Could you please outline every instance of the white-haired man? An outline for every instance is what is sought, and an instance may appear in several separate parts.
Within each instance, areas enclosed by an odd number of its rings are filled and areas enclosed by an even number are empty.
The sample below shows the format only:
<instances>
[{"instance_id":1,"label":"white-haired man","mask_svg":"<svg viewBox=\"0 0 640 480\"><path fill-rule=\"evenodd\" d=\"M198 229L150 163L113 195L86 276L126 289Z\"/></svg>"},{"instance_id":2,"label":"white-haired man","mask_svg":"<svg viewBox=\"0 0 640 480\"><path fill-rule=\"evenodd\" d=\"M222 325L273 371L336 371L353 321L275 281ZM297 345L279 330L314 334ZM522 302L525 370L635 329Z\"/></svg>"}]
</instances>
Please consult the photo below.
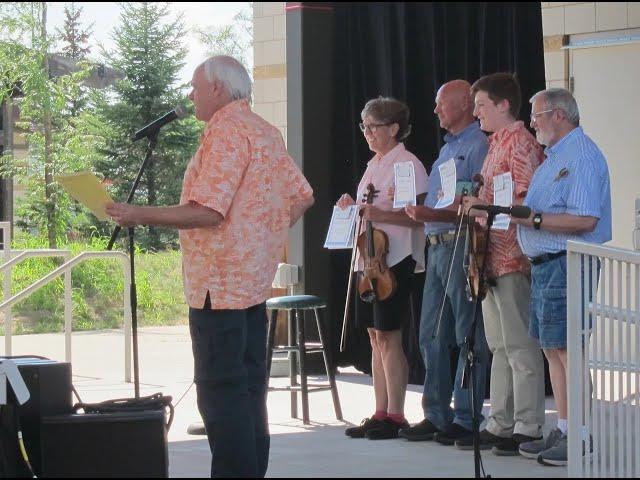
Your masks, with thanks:
<instances>
[{"instance_id":1,"label":"white-haired man","mask_svg":"<svg viewBox=\"0 0 640 480\"><path fill-rule=\"evenodd\" d=\"M567 285L566 242L571 239L602 244L612 238L610 180L606 159L596 145L583 131L579 124L579 113L577 104L570 92L564 89L553 88L539 92L532 97L531 126L535 131L538 142L545 146L546 160L535 172L524 201L533 211L528 219L512 219L517 225L518 240L523 252L529 257L532 265L532 277L530 334L538 340L549 363L549 371L558 413L558 425L546 439L520 444L519 449L521 454L547 465L567 465L567 305L566 289Z\"/></svg>"},{"instance_id":2,"label":"white-haired man","mask_svg":"<svg viewBox=\"0 0 640 480\"><path fill-rule=\"evenodd\" d=\"M314 202L312 189L287 152L279 131L250 110L251 82L246 70L232 57L218 56L209 59L195 69L189 98L194 102L196 118L207 123L200 146L186 168L180 204L168 207L144 207L112 203L106 210L119 225L161 225L180 229L185 294L189 305L189 318L199 410L204 421L212 454L211 477L264 477L267 469L270 443L266 407L266 318L265 304L287 237L287 231Z\"/></svg>"}]
</instances>

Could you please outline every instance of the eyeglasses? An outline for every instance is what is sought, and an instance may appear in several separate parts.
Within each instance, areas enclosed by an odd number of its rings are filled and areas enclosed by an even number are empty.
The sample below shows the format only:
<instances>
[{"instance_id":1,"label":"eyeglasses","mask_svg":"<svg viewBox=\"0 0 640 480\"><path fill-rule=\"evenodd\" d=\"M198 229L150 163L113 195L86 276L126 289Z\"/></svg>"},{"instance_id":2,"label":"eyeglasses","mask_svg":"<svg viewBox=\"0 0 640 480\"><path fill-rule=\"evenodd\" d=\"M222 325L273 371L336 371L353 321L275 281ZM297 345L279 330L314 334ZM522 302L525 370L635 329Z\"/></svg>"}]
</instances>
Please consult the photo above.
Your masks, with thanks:
<instances>
[{"instance_id":1,"label":"eyeglasses","mask_svg":"<svg viewBox=\"0 0 640 480\"><path fill-rule=\"evenodd\" d=\"M378 128L383 126L387 126L391 124L389 123L369 124L365 124L362 122L360 122L359 125L360 130L364 133L366 129L367 130L373 134L375 134Z\"/></svg>"},{"instance_id":2,"label":"eyeglasses","mask_svg":"<svg viewBox=\"0 0 640 480\"><path fill-rule=\"evenodd\" d=\"M538 112L532 112L530 116L531 121L535 120L536 118L545 113L553 112L556 109L549 109L547 110L546 110Z\"/></svg>"}]
</instances>

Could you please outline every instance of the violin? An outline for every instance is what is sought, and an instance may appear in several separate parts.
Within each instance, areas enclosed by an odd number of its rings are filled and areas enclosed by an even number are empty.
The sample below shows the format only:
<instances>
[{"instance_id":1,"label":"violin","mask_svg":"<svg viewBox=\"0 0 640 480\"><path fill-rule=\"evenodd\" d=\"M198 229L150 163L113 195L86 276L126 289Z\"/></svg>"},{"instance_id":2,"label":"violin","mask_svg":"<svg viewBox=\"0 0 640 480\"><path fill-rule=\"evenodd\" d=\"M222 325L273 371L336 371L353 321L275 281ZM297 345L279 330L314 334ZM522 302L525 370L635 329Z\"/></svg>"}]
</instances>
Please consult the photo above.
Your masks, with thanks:
<instances>
[{"instance_id":1,"label":"violin","mask_svg":"<svg viewBox=\"0 0 640 480\"><path fill-rule=\"evenodd\" d=\"M358 289L360 297L364 302L371 303L375 301L385 301L395 293L397 286L397 281L394 274L387 265L386 259L389 249L389 240L385 232L379 229L373 228L371 221L367 219L365 231L358 237L357 246L360 255L364 263L364 270L359 273L358 284ZM367 187L367 191L365 195L366 203L371 205L378 192L371 182Z\"/></svg>"},{"instance_id":2,"label":"violin","mask_svg":"<svg viewBox=\"0 0 640 480\"><path fill-rule=\"evenodd\" d=\"M466 291L468 300L471 301L478 299L483 300L486 296L488 286L486 278L480 278L480 272L483 271L483 265L485 261L486 241L486 229L469 217L466 227L467 229L463 266L466 276ZM474 187L472 188L471 195L477 197L480 189L484 184L481 174L474 177Z\"/></svg>"}]
</instances>

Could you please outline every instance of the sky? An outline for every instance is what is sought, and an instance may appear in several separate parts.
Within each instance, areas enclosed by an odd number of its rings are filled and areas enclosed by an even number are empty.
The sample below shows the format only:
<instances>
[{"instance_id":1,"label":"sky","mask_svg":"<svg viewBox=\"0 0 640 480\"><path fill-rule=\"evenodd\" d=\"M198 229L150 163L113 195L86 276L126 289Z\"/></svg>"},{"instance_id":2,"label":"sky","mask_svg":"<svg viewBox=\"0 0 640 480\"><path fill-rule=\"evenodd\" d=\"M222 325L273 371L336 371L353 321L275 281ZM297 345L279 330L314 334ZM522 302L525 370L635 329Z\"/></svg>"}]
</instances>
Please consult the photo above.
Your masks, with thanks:
<instances>
[{"instance_id":1,"label":"sky","mask_svg":"<svg viewBox=\"0 0 640 480\"><path fill-rule=\"evenodd\" d=\"M213 2L176 2L170 4L170 10L176 14L184 11L184 21L189 33L185 41L189 50L186 59L186 64L180 75L180 82L190 82L194 68L206 58L206 51L193 32L194 27L200 27L219 26L231 23L233 18L247 3L237 2L221 3ZM98 43L102 45L108 50L114 48L114 43L111 37L115 27L119 22L120 6L114 2L75 2L77 7L83 8L80 18L81 25L85 28L93 23L92 45ZM65 2L48 2L47 22L49 32L54 32L56 28L62 28L64 21L64 10ZM99 50L94 45L90 56L95 57Z\"/></svg>"}]
</instances>

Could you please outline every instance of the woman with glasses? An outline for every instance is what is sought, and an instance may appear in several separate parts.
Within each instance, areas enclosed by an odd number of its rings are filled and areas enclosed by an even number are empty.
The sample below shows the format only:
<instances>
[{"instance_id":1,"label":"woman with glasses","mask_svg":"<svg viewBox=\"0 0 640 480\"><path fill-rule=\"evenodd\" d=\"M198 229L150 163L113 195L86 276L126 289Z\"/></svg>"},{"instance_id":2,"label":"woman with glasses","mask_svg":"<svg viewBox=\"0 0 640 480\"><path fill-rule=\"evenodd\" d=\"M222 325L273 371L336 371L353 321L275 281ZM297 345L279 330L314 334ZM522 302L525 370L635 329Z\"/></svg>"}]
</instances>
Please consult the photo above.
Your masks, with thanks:
<instances>
[{"instance_id":1,"label":"woman with glasses","mask_svg":"<svg viewBox=\"0 0 640 480\"><path fill-rule=\"evenodd\" d=\"M423 225L410 219L402 208L393 210L394 164L408 162L413 163L418 206L422 204L426 195L427 175L425 168L415 155L406 150L402 142L410 134L409 109L404 103L390 97L379 97L367 102L361 113L360 127L371 151L376 154L368 163L357 190L357 202L362 205L362 222L371 221L373 227L385 232L390 242L386 262L397 279L397 290L388 300L366 303L358 298L357 313L358 323L367 327L372 349L372 372L376 405L375 412L371 417L364 420L360 426L348 428L345 433L352 438L368 438L372 440L397 438L399 429L409 427L404 415L404 404L408 375L408 363L402 347L402 329L410 315L410 295L411 282L414 272L424 270L424 255L425 239L422 229ZM381 193L370 204L365 204L364 196L370 183ZM356 202L349 194L344 193L336 204L344 209ZM358 256L354 271L363 271L363 259Z\"/></svg>"}]
</instances>

